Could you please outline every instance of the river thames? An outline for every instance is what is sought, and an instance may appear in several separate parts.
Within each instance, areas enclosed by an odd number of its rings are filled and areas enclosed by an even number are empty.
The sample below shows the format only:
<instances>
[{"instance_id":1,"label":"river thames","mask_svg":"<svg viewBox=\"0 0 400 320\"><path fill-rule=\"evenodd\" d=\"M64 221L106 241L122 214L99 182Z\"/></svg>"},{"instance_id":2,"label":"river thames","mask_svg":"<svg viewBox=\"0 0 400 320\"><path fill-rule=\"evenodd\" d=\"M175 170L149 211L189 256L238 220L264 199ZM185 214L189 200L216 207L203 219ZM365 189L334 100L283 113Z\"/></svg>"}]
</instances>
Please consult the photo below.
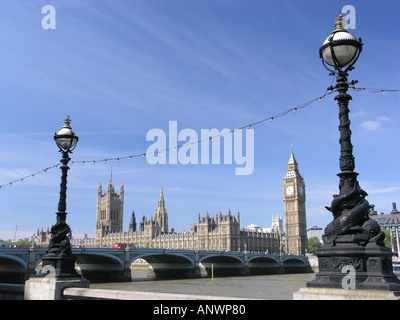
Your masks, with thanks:
<instances>
[{"instance_id":1,"label":"river thames","mask_svg":"<svg viewBox=\"0 0 400 320\"><path fill-rule=\"evenodd\" d=\"M274 275L227 277L205 278L185 279L163 280L148 280L146 277L146 271L133 271L133 282L104 283L94 283L90 285L91 288L149 292L170 293L232 297L254 299L283 300L293 300L293 293L297 291L316 275L312 273L300 274L284 274Z\"/></svg>"}]
</instances>

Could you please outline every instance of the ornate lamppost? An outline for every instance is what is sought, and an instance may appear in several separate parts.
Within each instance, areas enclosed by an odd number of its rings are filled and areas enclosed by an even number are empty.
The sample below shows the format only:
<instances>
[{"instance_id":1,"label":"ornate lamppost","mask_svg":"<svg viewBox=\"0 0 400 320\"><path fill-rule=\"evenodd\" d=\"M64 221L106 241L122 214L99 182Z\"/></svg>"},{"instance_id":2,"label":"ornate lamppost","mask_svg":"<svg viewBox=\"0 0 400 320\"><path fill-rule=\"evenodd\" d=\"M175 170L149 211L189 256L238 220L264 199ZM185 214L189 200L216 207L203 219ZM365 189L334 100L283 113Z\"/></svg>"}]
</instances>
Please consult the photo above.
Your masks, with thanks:
<instances>
[{"instance_id":1,"label":"ornate lamppost","mask_svg":"<svg viewBox=\"0 0 400 320\"><path fill-rule=\"evenodd\" d=\"M343 28L342 24L343 18L341 12L339 17L335 19L335 29L325 41L319 51L324 67L337 77L337 82L335 86L327 89L338 91L338 94L335 98L339 107L340 154L339 163L341 172L339 174L339 194L334 195L330 207L325 207L333 214L333 221L327 225L323 237L324 244L316 253L318 258L319 272L314 280L307 283L307 287L343 288L350 283L352 289L366 289L400 291L400 280L393 274L392 265L392 251L384 245L385 234L381 230L377 222L369 218L370 205L366 199L367 193L361 188L357 179L358 173L354 171L355 167L355 159L353 155L353 146L351 142L351 135L348 104L352 98L347 92L350 85L354 85L357 81L347 82L348 72L352 70L362 50L361 38L357 41L356 37Z\"/></svg>"},{"instance_id":2,"label":"ornate lamppost","mask_svg":"<svg viewBox=\"0 0 400 320\"><path fill-rule=\"evenodd\" d=\"M42 258L42 269L39 273L39 275L47 275L49 271L54 273L55 278L69 278L80 277L75 268L75 258L72 254L70 239L71 237L71 231L70 227L66 222L66 209L67 173L69 169L68 164L70 160L69 154L74 150L79 139L72 130L70 126L71 119L70 121L69 115L64 121L63 127L55 134L54 139L62 155L61 161L62 165L60 168L62 172L61 178L60 191L56 224L52 226L51 231L52 235L49 244L49 248L46 253Z\"/></svg>"}]
</instances>

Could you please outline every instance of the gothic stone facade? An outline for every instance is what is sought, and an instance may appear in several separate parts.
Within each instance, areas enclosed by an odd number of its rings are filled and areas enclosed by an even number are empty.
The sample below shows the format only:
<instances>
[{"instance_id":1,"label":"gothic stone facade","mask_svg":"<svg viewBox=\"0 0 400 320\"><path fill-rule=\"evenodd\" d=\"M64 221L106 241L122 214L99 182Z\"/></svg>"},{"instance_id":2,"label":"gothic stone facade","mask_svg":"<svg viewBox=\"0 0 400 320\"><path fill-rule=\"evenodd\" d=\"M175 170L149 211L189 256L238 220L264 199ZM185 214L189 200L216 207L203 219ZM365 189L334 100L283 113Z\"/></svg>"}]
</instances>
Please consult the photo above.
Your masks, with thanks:
<instances>
[{"instance_id":1,"label":"gothic stone facade","mask_svg":"<svg viewBox=\"0 0 400 320\"><path fill-rule=\"evenodd\" d=\"M105 194L101 194L101 188L99 186L95 245L98 246L112 247L117 243L125 243L135 245L136 247L182 249L216 250L219 251L237 251L244 250L264 252L279 252L281 232L277 229L273 229L269 232L264 232L261 230L250 230L240 229L240 213L233 215L229 209L225 216L219 211L213 217L207 212L205 217L201 217L199 212L196 224L191 225L189 232L176 232L168 229L168 215L165 205L165 201L162 186L155 215L149 218L143 217L138 228L136 224L136 218L132 212L130 227L127 232L122 232L122 226L117 230L105 227L113 224L111 220L119 218L119 214L109 215L105 213L114 211L107 207L113 204L109 201L102 201L102 199L108 199L113 198L117 201L117 196L113 193L114 188L111 181ZM114 208L123 208L123 199L119 199L120 205L114 204ZM104 212L106 218L110 221L104 221L104 215L98 213Z\"/></svg>"},{"instance_id":2,"label":"gothic stone facade","mask_svg":"<svg viewBox=\"0 0 400 320\"><path fill-rule=\"evenodd\" d=\"M165 205L165 201L162 186L155 214L149 219L144 216L137 227L135 212L132 213L128 231L123 231L124 186L121 184L119 196L115 191L113 183L109 181L106 192L103 194L101 182L98 189L97 200L96 233L95 239L86 238L72 241L73 245L112 247L117 243L132 244L138 247L176 249L189 249L227 251L248 251L277 253L284 252L294 254L304 254L307 247L305 207L305 187L303 179L298 171L298 165L294 157L292 150L288 165L288 171L283 181L284 194L285 228L287 234L283 234L281 219L266 231L261 228L240 228L240 213L232 214L230 210L224 215L219 210L213 217L207 212L202 218L198 212L197 223L193 224L188 232L176 232L168 227L168 215ZM50 237L50 233L38 230L37 245L47 246Z\"/></svg>"}]
</instances>

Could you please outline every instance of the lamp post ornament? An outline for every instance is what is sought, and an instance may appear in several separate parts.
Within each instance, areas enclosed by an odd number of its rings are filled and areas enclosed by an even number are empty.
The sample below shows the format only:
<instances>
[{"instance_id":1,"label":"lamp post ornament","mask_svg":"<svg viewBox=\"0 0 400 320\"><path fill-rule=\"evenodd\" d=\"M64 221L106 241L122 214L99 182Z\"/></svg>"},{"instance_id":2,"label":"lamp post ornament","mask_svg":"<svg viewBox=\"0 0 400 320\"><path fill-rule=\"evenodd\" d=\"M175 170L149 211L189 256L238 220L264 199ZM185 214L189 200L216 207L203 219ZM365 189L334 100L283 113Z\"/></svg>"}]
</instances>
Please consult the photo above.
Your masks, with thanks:
<instances>
[{"instance_id":1,"label":"lamp post ornament","mask_svg":"<svg viewBox=\"0 0 400 320\"><path fill-rule=\"evenodd\" d=\"M334 220L327 226L323 237L324 243L334 245L337 243L357 243L365 246L368 242L374 242L379 245L384 245L383 242L385 235L381 230L377 222L368 217L370 206L368 202L365 198L368 194L361 188L357 179L358 173L354 171L355 167L355 159L353 155L353 146L351 140L351 135L348 104L352 97L347 93L349 85L356 83L356 81L348 82L347 78L348 72L352 70L354 64L357 60L362 49L361 38L357 41L355 37L344 29L342 25L343 17L341 12L339 17L335 19L335 29L326 40L320 50L320 55L326 68L326 64L334 67L331 74L337 75L337 85L327 89L336 90L339 94L334 98L338 102L339 110L340 151L339 166L341 171L338 175L340 180L339 185L339 194L334 196L330 207L325 208L333 213ZM347 67L345 71L341 70L345 67Z\"/></svg>"},{"instance_id":2,"label":"lamp post ornament","mask_svg":"<svg viewBox=\"0 0 400 320\"><path fill-rule=\"evenodd\" d=\"M324 42L319 51L324 67L337 77L336 85L327 89L339 92L335 98L339 107L340 154L339 163L340 170L339 177L339 194L334 195L330 206L324 207L333 214L333 221L326 226L323 236L324 245L317 250L316 255L318 257L319 271L315 279L307 283L307 287L343 288L342 282L346 272L341 271L350 269L355 271L354 287L358 289L368 289L396 291L400 290L400 280L393 274L392 261L393 252L384 245L385 234L376 221L369 218L370 205L365 198L368 194L361 188L357 179L358 173L354 171L355 167L355 159L353 155L348 105L352 97L347 93L349 85L353 85L359 81L347 82L348 72L351 71L361 52L363 44L347 31L342 26L343 17L341 12L339 17L335 19L335 28Z\"/></svg>"},{"instance_id":3,"label":"lamp post ornament","mask_svg":"<svg viewBox=\"0 0 400 320\"><path fill-rule=\"evenodd\" d=\"M48 267L49 266L54 268L54 274L56 278L63 278L80 277L75 270L75 258L72 254L70 239L71 237L71 228L66 222L67 177L67 173L69 169L68 164L70 160L69 153L72 153L79 139L72 130L70 126L71 119L70 121L69 115L64 121L63 127L55 134L54 139L62 154L62 157L60 161L62 165L60 168L62 172L60 187L58 209L56 223L51 228L51 238L49 242L49 248L46 253L42 258L43 262L43 267L39 275L43 276Z\"/></svg>"}]
</instances>

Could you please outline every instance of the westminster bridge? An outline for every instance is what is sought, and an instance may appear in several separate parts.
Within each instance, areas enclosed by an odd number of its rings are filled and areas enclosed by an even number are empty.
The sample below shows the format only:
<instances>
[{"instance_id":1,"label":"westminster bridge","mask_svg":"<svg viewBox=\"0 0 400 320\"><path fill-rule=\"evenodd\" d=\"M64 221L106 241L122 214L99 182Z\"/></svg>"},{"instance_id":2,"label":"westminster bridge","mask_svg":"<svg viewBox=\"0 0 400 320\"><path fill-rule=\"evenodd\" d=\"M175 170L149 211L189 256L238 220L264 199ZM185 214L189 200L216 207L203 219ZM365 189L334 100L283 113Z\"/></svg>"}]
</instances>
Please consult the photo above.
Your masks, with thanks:
<instances>
[{"instance_id":1,"label":"westminster bridge","mask_svg":"<svg viewBox=\"0 0 400 320\"><path fill-rule=\"evenodd\" d=\"M72 248L72 252L76 259L76 264L83 276L90 281L97 282L105 281L109 282L124 281L131 281L131 269L132 263L139 259L145 260L149 265L149 271L157 278L186 278L214 276L252 275L290 273L311 272L310 264L305 256L268 254L264 253L191 250L158 249L148 248L129 248L123 249L92 247ZM35 270L48 248L38 248L20 247L18 248L0 248L0 283L22 283L28 278L35 273Z\"/></svg>"}]
</instances>

